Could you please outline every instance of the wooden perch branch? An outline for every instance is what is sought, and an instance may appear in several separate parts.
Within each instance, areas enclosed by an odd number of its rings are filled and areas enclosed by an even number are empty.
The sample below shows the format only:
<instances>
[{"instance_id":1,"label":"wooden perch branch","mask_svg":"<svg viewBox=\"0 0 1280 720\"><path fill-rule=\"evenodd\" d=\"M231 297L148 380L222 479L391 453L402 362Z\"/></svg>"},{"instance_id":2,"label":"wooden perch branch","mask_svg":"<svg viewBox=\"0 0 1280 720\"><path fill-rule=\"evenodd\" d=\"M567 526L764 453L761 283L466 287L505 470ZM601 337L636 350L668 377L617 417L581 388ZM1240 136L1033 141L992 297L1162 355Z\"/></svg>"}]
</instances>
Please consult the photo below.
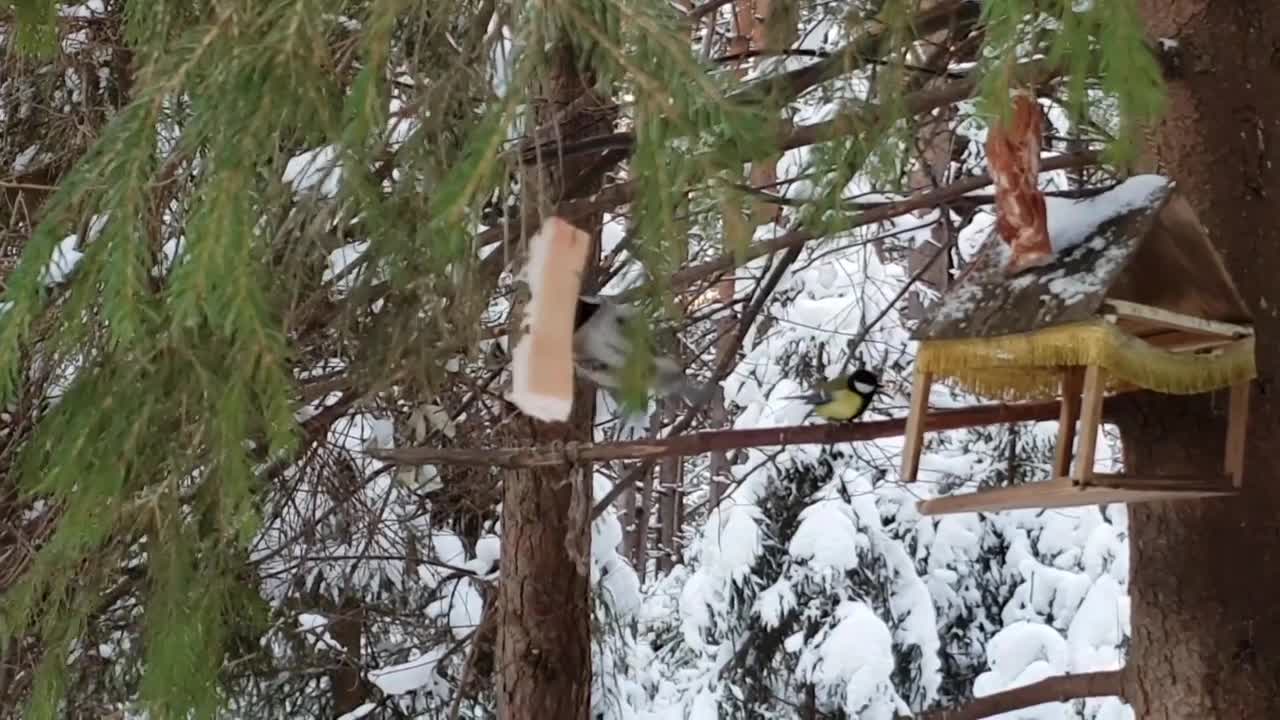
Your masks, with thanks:
<instances>
[{"instance_id":1,"label":"wooden perch branch","mask_svg":"<svg viewBox=\"0 0 1280 720\"><path fill-rule=\"evenodd\" d=\"M439 464L523 468L565 465L580 461L604 461L696 455L712 451L755 447L858 442L902 435L905 427L905 417L848 424L823 424L737 430L705 431L657 439L601 444L588 443L501 449L469 449L422 447L368 450L370 456L395 464L410 465ZM939 411L926 415L925 430L936 431L995 424L1057 419L1060 405L1055 401L1018 404L995 404Z\"/></svg>"},{"instance_id":2,"label":"wooden perch branch","mask_svg":"<svg viewBox=\"0 0 1280 720\"><path fill-rule=\"evenodd\" d=\"M1058 676L1009 690L978 698L960 707L928 712L918 716L916 720L979 720L1012 711L1051 702L1063 702L1076 699L1095 697L1123 696L1123 675L1121 671L1106 671Z\"/></svg>"}]
</instances>

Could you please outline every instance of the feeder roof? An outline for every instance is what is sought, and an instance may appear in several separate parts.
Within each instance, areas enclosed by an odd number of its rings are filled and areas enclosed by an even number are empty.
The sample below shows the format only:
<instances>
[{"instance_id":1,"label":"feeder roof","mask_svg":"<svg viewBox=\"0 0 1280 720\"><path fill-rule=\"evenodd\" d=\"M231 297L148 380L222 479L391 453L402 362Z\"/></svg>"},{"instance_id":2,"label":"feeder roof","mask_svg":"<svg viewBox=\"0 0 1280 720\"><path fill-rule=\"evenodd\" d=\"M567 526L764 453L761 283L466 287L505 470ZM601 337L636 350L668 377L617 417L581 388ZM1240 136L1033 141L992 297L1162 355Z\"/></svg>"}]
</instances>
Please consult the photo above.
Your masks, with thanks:
<instances>
[{"instance_id":1,"label":"feeder roof","mask_svg":"<svg viewBox=\"0 0 1280 720\"><path fill-rule=\"evenodd\" d=\"M935 311L912 335L920 341L985 338L1032 332L1055 326L1084 322L1100 316L1108 300L1125 301L1214 321L1248 325L1252 319L1212 243L1190 205L1169 180L1155 174L1133 177L1104 193L1080 200L1046 197L1050 239L1057 254L1053 263L1007 276L1004 269L1010 256L1009 246L993 231L967 269L941 298Z\"/></svg>"}]
</instances>

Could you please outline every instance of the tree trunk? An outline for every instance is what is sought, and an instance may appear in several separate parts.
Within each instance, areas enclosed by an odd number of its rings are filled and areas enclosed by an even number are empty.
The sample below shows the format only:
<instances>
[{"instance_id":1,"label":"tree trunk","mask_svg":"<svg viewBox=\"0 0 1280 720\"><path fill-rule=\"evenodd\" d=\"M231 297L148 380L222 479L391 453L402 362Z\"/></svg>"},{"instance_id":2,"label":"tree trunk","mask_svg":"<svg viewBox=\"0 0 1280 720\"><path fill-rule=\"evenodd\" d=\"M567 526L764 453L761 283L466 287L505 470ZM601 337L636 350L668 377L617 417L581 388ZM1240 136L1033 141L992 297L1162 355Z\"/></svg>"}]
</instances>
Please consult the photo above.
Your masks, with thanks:
<instances>
[{"instance_id":1,"label":"tree trunk","mask_svg":"<svg viewBox=\"0 0 1280 720\"><path fill-rule=\"evenodd\" d=\"M652 468L644 472L635 516L636 532L636 541L632 556L633 566L642 583L646 580L649 555L649 536L652 523L652 513L655 506L654 497L654 477L656 470ZM650 435L657 437L663 426L664 414L655 411L650 418Z\"/></svg>"},{"instance_id":2,"label":"tree trunk","mask_svg":"<svg viewBox=\"0 0 1280 720\"><path fill-rule=\"evenodd\" d=\"M1258 379L1253 387L1243 493L1232 499L1130 506L1132 635L1125 690L1138 718L1257 719L1280 717L1280 529L1280 486L1273 475L1280 442L1280 409L1273 394L1280 361L1280 245L1275 236L1280 223L1280 205L1270 193L1280 188L1280 8L1273 0L1210 4L1208 0L1141 0L1152 38L1172 37L1180 45L1182 75L1170 80L1169 108L1151 141L1152 169L1173 178L1195 206L1256 318ZM1222 473L1226 392L1208 399L1141 396L1114 403L1124 442L1126 470L1140 474L1158 471Z\"/></svg>"},{"instance_id":3,"label":"tree trunk","mask_svg":"<svg viewBox=\"0 0 1280 720\"><path fill-rule=\"evenodd\" d=\"M511 470L503 478L502 532L497 639L497 682L498 716L504 720L583 720L589 716L591 673L589 574L589 516L592 505L589 462L576 467ZM567 42L557 49L555 68L545 82L537 113L538 126L559 122L563 136L592 136L611 131L613 115L602 98L592 97L595 79L579 70L574 51ZM552 155L524 177L522 202L528 207L546 208L570 188L578 195L595 192L602 182L584 177L599 160L594 154L562 160ZM568 423L545 423L522 417L516 424L525 429L521 441L534 443L588 441L592 438L595 387L579 382ZM594 245L588 263L586 287L598 261L601 219L598 215L582 229L592 234ZM513 318L523 312L523 303L518 303ZM513 338L518 336L518 324L512 323ZM575 499L575 491L587 493Z\"/></svg>"},{"instance_id":4,"label":"tree trunk","mask_svg":"<svg viewBox=\"0 0 1280 720\"><path fill-rule=\"evenodd\" d=\"M793 12L772 13L772 0L737 0L734 7L734 24L738 32L730 41L729 53L743 57L736 64L734 72L739 79L745 77L749 67L746 56L750 50L777 51L786 49L795 34L798 17ZM712 451L709 461L710 478L708 512L718 506L732 479L732 469L725 451ZM752 164L749 173L749 185L771 193L778 193L776 167L782 155L777 155ZM731 310L719 321L716 357L716 367L725 355L739 352L733 341L740 318ZM759 224L780 221L782 210L780 205L763 201L753 201L745 232L752 237ZM713 427L727 427L728 419L723 390L718 384L710 401L709 418ZM736 295L736 277L730 272L716 285L717 301L728 306Z\"/></svg>"},{"instance_id":5,"label":"tree trunk","mask_svg":"<svg viewBox=\"0 0 1280 720\"><path fill-rule=\"evenodd\" d=\"M362 654L361 650L365 609L361 601L355 598L346 598L333 614L328 629L330 636L343 648L338 664L330 673L335 711L339 715L351 712L366 701L369 691L368 685L364 680L361 666Z\"/></svg>"},{"instance_id":6,"label":"tree trunk","mask_svg":"<svg viewBox=\"0 0 1280 720\"><path fill-rule=\"evenodd\" d=\"M683 459L678 457L668 457L659 462L659 499L658 506L659 552L657 560L657 571L659 575L668 573L673 569L678 552L678 538L682 500L682 473ZM674 401L663 401L662 405L668 423L674 422L677 416Z\"/></svg>"}]
</instances>

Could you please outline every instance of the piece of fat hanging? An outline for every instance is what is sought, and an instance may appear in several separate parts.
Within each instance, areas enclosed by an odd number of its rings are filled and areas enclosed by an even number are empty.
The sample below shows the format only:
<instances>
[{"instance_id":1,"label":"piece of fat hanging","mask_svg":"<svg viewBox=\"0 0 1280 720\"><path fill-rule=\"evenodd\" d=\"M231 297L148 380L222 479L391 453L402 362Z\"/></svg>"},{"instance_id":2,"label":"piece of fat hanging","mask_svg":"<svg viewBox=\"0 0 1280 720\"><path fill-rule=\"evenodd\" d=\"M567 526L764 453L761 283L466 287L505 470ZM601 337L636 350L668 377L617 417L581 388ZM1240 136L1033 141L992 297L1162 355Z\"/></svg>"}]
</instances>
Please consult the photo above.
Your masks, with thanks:
<instances>
[{"instance_id":1,"label":"piece of fat hanging","mask_svg":"<svg viewBox=\"0 0 1280 720\"><path fill-rule=\"evenodd\" d=\"M546 219L530 242L529 256L524 272L529 291L529 299L524 310L522 331L513 355L511 402L527 415L543 421L566 421L572 409L574 386L573 338L575 315L584 271L591 242L590 235L561 218L553 216Z\"/></svg>"}]
</instances>

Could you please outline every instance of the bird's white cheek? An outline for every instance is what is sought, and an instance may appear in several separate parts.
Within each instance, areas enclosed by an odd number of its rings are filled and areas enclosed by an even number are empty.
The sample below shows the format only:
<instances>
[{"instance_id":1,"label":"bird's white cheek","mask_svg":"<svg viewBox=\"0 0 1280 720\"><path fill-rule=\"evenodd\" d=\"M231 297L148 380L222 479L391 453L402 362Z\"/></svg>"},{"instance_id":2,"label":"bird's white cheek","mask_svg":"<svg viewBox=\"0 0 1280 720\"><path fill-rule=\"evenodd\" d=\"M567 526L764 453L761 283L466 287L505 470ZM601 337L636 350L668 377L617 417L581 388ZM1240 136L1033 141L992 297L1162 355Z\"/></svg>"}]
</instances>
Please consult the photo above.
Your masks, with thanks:
<instances>
[{"instance_id":1,"label":"bird's white cheek","mask_svg":"<svg viewBox=\"0 0 1280 720\"><path fill-rule=\"evenodd\" d=\"M871 393L875 388L875 386L864 384L856 381L853 383L856 391L863 394Z\"/></svg>"}]
</instances>

